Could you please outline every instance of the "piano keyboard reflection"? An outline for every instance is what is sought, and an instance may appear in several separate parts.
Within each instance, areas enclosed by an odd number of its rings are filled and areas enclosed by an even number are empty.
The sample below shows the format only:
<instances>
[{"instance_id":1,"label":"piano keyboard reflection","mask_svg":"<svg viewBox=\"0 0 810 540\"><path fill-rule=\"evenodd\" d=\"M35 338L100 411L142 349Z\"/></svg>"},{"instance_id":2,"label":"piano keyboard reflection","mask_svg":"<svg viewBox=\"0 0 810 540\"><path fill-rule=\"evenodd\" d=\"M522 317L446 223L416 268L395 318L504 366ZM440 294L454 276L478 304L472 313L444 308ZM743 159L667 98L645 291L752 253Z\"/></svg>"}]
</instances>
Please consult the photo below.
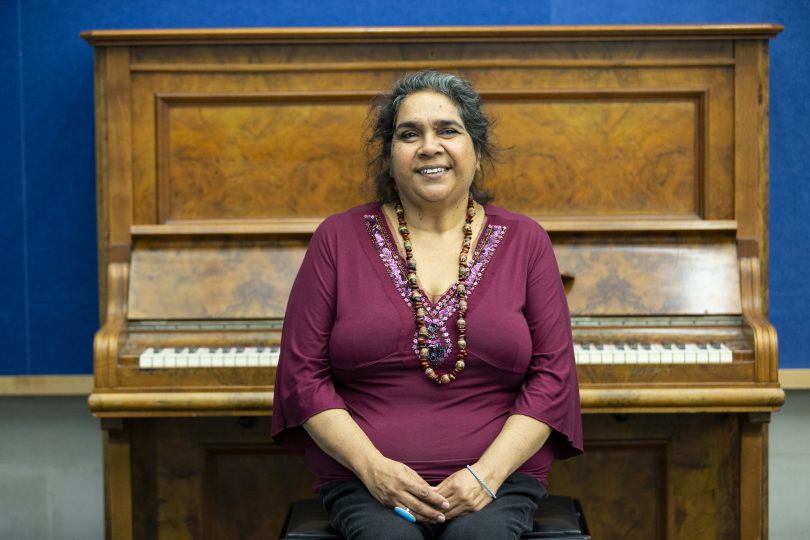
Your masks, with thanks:
<instances>
[{"instance_id":1,"label":"piano keyboard reflection","mask_svg":"<svg viewBox=\"0 0 810 540\"><path fill-rule=\"evenodd\" d=\"M576 364L720 364L732 362L732 351L725 344L663 343L665 344L612 343L608 344L578 343L574 345Z\"/></svg>"},{"instance_id":2,"label":"piano keyboard reflection","mask_svg":"<svg viewBox=\"0 0 810 540\"><path fill-rule=\"evenodd\" d=\"M274 367L278 365L279 351L279 345L262 347L244 347L198 348L194 347L184 348L149 348L142 353L139 358L139 368L144 369L203 368L261 367Z\"/></svg>"}]
</instances>

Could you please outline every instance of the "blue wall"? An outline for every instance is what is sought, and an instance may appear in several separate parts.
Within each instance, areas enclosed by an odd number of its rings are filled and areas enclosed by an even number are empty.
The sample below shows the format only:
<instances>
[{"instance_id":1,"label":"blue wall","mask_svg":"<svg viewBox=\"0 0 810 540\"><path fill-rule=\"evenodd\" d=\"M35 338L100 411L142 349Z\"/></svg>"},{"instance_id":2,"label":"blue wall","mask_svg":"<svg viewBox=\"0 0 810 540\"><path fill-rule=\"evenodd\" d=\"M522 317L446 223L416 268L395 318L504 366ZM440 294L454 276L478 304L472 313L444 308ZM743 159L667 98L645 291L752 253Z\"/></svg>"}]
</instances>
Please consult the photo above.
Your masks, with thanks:
<instances>
[{"instance_id":1,"label":"blue wall","mask_svg":"<svg viewBox=\"0 0 810 540\"><path fill-rule=\"evenodd\" d=\"M765 0L652 2L640 0L533 0L409 2L377 2L370 0L326 0L314 3L295 0L204 1L112 0L104 2L85 0L6 0L0 8L0 119L0 134L5 142L0 149L0 300L0 335L5 351L0 357L0 374L92 373L92 335L98 326L95 224L95 168L94 161L92 48L79 39L79 31L91 29L276 26L326 26L572 24L766 22L783 23L787 30L773 42L771 61L771 316L780 334L780 367L810 367L810 357L803 353L810 331L804 321L804 308L810 305L810 287L804 269L810 267L806 238L810 237L810 229L804 213L810 211L810 195L800 187L806 167L803 158L810 155L808 102L803 85L810 77L806 56L810 39L810 11L805 0Z\"/></svg>"}]
</instances>

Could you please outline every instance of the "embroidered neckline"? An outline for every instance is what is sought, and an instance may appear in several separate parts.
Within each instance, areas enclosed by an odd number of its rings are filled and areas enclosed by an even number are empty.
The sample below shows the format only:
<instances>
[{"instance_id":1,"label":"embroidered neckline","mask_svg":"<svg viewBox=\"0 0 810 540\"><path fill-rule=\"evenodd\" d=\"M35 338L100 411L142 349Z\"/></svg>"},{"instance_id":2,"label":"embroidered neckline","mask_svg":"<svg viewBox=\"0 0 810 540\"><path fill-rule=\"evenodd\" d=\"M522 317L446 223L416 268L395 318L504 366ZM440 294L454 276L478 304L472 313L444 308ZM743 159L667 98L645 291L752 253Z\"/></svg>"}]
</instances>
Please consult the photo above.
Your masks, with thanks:
<instances>
[{"instance_id":1,"label":"embroidered neckline","mask_svg":"<svg viewBox=\"0 0 810 540\"><path fill-rule=\"evenodd\" d=\"M496 250L507 230L507 226L490 224L485 226L477 243L469 264L469 272L465 280L458 280L449 287L435 303L428 301L422 302L425 309L425 323L428 330L428 337L427 341L430 352L431 364L441 365L451 359L455 344L450 334L448 323L458 309L458 300L454 292L459 283L465 283L468 303L472 296ZM396 245L390 235L380 210L378 214L367 214L363 217L373 245L385 268L397 292L412 312L416 312L410 296L411 290L408 281L408 272L404 261L397 251ZM413 343L412 347L417 363L419 360L416 331L414 331Z\"/></svg>"}]
</instances>

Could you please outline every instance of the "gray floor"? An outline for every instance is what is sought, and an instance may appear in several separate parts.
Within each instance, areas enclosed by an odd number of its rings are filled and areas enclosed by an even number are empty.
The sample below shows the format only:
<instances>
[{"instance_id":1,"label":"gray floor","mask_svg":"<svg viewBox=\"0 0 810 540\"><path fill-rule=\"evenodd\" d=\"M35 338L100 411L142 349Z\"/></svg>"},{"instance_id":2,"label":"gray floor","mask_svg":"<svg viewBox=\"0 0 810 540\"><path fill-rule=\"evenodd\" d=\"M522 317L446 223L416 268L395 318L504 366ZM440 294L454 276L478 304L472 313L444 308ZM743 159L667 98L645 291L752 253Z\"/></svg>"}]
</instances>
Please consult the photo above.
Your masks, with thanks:
<instances>
[{"instance_id":1,"label":"gray floor","mask_svg":"<svg viewBox=\"0 0 810 540\"><path fill-rule=\"evenodd\" d=\"M0 398L0 539L31 540L90 540L103 538L103 494L101 438L99 423L89 412L85 398L76 397L48 398Z\"/></svg>"},{"instance_id":2,"label":"gray floor","mask_svg":"<svg viewBox=\"0 0 810 540\"><path fill-rule=\"evenodd\" d=\"M63 398L0 398L0 539L29 540L91 540L103 538L103 520L101 435L98 421L89 414L84 397ZM806 538L810 527L810 514L807 510L810 491L810 391L789 391L786 406L773 417L770 430L770 538L776 540Z\"/></svg>"}]
</instances>

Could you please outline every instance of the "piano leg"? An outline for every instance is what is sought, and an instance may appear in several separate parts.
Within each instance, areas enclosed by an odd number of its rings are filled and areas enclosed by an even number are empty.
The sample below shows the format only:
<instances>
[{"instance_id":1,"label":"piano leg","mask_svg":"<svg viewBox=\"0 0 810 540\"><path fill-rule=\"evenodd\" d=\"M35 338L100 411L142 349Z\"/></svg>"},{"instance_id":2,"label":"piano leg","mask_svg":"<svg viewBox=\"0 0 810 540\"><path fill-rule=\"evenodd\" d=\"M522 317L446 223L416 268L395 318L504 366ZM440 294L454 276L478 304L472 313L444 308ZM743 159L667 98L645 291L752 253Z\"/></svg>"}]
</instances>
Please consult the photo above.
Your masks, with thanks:
<instances>
[{"instance_id":1,"label":"piano leg","mask_svg":"<svg viewBox=\"0 0 810 540\"><path fill-rule=\"evenodd\" d=\"M770 413L751 413L740 415L740 522L740 537L746 539L768 539L768 467L767 463L768 455L768 426L770 419Z\"/></svg>"},{"instance_id":2,"label":"piano leg","mask_svg":"<svg viewBox=\"0 0 810 540\"><path fill-rule=\"evenodd\" d=\"M117 419L102 419L101 424L104 442L105 508L105 535L107 539L124 540L132 540L132 494L131 471L131 445L129 432L125 427L125 420Z\"/></svg>"}]
</instances>

